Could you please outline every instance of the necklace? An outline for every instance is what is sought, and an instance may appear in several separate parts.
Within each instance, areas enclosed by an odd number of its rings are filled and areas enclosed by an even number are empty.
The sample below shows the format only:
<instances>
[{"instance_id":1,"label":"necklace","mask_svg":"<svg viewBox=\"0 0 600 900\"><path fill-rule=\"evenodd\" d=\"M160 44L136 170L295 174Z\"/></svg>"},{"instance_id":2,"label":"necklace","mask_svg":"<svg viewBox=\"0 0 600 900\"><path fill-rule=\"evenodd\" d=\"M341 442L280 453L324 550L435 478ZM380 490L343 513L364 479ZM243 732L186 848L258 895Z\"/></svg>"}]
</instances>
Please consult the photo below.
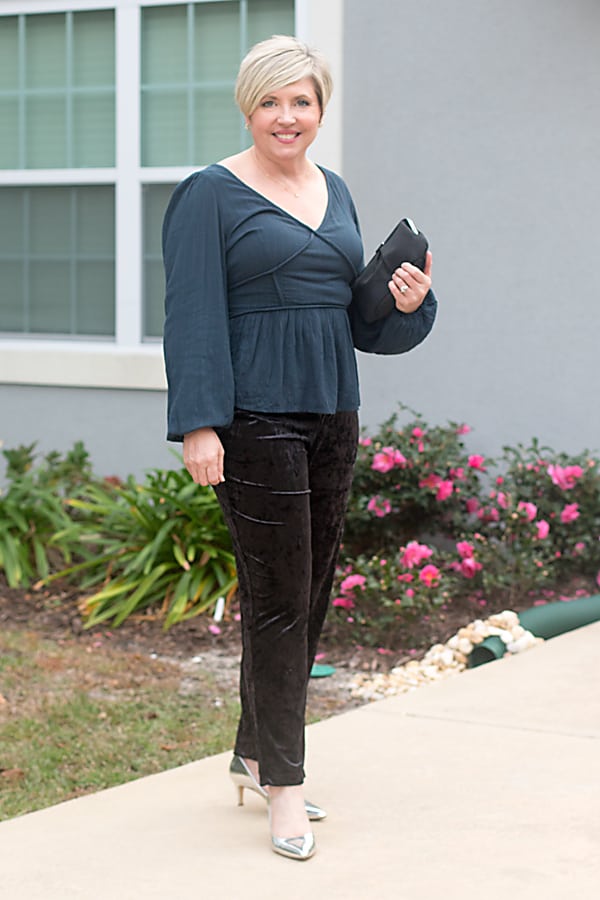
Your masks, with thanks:
<instances>
[{"instance_id":1,"label":"necklace","mask_svg":"<svg viewBox=\"0 0 600 900\"><path fill-rule=\"evenodd\" d=\"M265 176L271 180L282 186L285 190L296 198L300 198L300 193L296 192L291 188L284 182L268 173L259 162L255 152L254 156L255 160L258 167Z\"/></svg>"}]
</instances>

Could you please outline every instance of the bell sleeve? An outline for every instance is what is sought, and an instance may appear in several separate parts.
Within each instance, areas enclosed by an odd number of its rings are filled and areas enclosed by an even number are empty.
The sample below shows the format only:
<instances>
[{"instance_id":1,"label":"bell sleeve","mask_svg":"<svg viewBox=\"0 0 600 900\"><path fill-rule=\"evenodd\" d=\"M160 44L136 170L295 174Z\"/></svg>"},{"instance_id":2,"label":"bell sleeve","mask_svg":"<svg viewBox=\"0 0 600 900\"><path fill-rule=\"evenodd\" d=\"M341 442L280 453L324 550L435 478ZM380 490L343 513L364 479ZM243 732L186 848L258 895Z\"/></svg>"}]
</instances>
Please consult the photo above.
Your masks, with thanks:
<instances>
[{"instance_id":1,"label":"bell sleeve","mask_svg":"<svg viewBox=\"0 0 600 900\"><path fill-rule=\"evenodd\" d=\"M229 425L233 419L234 397L234 379L230 352L225 243L216 186L200 171L180 183L175 190L166 212L163 227L163 254L166 280L164 350L168 387L168 441L182 441L185 434L198 428Z\"/></svg>"},{"instance_id":2,"label":"bell sleeve","mask_svg":"<svg viewBox=\"0 0 600 900\"><path fill-rule=\"evenodd\" d=\"M437 301L431 289L425 297L420 307L411 313L403 313L395 308L388 316L373 323L366 323L353 303L349 308L349 315L353 340L355 348L365 352L390 355L408 352L422 342L429 334L433 326L437 311Z\"/></svg>"}]
</instances>

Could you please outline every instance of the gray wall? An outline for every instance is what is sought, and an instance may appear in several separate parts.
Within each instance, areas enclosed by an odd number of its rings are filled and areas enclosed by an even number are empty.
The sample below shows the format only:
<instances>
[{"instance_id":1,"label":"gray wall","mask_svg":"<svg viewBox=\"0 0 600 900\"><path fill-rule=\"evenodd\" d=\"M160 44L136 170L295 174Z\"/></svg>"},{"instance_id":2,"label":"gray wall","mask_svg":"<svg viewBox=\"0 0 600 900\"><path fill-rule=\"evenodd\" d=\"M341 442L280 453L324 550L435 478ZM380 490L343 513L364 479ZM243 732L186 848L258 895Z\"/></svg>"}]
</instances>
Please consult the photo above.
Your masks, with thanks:
<instances>
[{"instance_id":1,"label":"gray wall","mask_svg":"<svg viewBox=\"0 0 600 900\"><path fill-rule=\"evenodd\" d=\"M30 386L12 386L0 385L0 439L6 449L37 442L39 453L45 453L52 450L67 451L76 441L82 440L90 453L95 471L102 476L135 474L138 478L148 469L155 467L172 467L180 465L168 448L180 449L178 445L165 443L166 395L159 391L110 390ZM0 477L5 470L0 462Z\"/></svg>"},{"instance_id":2,"label":"gray wall","mask_svg":"<svg viewBox=\"0 0 600 900\"><path fill-rule=\"evenodd\" d=\"M600 286L600 4L595 0L419 0L345 0L344 172L357 204L369 253L402 215L411 215L431 239L440 311L435 330L424 346L401 358L361 357L363 423L379 423L401 399L434 421L463 420L477 428L471 440L487 452L537 435L556 449L600 448L600 418L596 411L600 380L596 356Z\"/></svg>"}]
</instances>

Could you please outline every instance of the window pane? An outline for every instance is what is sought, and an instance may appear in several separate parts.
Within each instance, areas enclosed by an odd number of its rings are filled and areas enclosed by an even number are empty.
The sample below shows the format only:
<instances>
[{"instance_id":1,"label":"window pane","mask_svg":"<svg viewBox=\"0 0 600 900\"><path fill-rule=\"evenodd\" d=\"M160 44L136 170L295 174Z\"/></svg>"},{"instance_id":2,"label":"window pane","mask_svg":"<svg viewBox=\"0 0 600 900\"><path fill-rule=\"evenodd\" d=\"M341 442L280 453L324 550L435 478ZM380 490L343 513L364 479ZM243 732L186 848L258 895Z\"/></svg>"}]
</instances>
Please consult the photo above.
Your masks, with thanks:
<instances>
[{"instance_id":1,"label":"window pane","mask_svg":"<svg viewBox=\"0 0 600 900\"><path fill-rule=\"evenodd\" d=\"M0 259L0 268L2 275L2 290L0 290L0 332L21 332L25 326L23 279L23 262L4 260Z\"/></svg>"},{"instance_id":2,"label":"window pane","mask_svg":"<svg viewBox=\"0 0 600 900\"><path fill-rule=\"evenodd\" d=\"M68 257L71 245L71 189L66 187L42 187L31 190L29 204L29 220L30 224L29 239L29 251L34 256L51 256Z\"/></svg>"},{"instance_id":3,"label":"window pane","mask_svg":"<svg viewBox=\"0 0 600 900\"><path fill-rule=\"evenodd\" d=\"M173 165L190 164L188 145L188 107L187 92L177 91L145 94L142 98L142 137L143 155L142 164L148 166Z\"/></svg>"},{"instance_id":4,"label":"window pane","mask_svg":"<svg viewBox=\"0 0 600 900\"><path fill-rule=\"evenodd\" d=\"M112 166L114 162L115 133L114 94L104 96L94 94L74 97L73 103L73 153L72 164L76 167Z\"/></svg>"},{"instance_id":5,"label":"window pane","mask_svg":"<svg viewBox=\"0 0 600 900\"><path fill-rule=\"evenodd\" d=\"M31 88L41 88L62 87L66 86L66 22L64 14L26 16L26 87Z\"/></svg>"},{"instance_id":6,"label":"window pane","mask_svg":"<svg viewBox=\"0 0 600 900\"><path fill-rule=\"evenodd\" d=\"M113 190L109 188L78 187L76 191L77 203L77 225L76 230L78 255L87 256L106 257L110 259L114 258L115 231L115 215Z\"/></svg>"},{"instance_id":7,"label":"window pane","mask_svg":"<svg viewBox=\"0 0 600 900\"><path fill-rule=\"evenodd\" d=\"M9 98L5 99L0 97L0 168L17 168L19 165L19 131L18 100Z\"/></svg>"},{"instance_id":8,"label":"window pane","mask_svg":"<svg viewBox=\"0 0 600 900\"><path fill-rule=\"evenodd\" d=\"M158 337L162 335L164 315L164 272L162 263L161 244L162 223L165 211L175 185L148 185L143 188L143 225L144 253L143 287L144 307L144 337Z\"/></svg>"},{"instance_id":9,"label":"window pane","mask_svg":"<svg viewBox=\"0 0 600 900\"><path fill-rule=\"evenodd\" d=\"M113 86L115 82L115 58L114 15L113 11L97 11L95 12L76 13L73 18L73 82L76 87L93 86Z\"/></svg>"},{"instance_id":10,"label":"window pane","mask_svg":"<svg viewBox=\"0 0 600 900\"><path fill-rule=\"evenodd\" d=\"M209 164L215 160L234 153L240 149L240 119L239 112L232 98L232 92L230 88L209 91L198 91L195 97L195 162L200 165Z\"/></svg>"},{"instance_id":11,"label":"window pane","mask_svg":"<svg viewBox=\"0 0 600 900\"><path fill-rule=\"evenodd\" d=\"M0 90L14 90L18 88L18 20L16 16L0 18Z\"/></svg>"},{"instance_id":12,"label":"window pane","mask_svg":"<svg viewBox=\"0 0 600 900\"><path fill-rule=\"evenodd\" d=\"M240 60L240 18L238 2L214 2L197 5L195 9L194 53L194 81L199 82L208 80L225 79L234 83Z\"/></svg>"},{"instance_id":13,"label":"window pane","mask_svg":"<svg viewBox=\"0 0 600 900\"><path fill-rule=\"evenodd\" d=\"M21 168L62 168L96 166L113 166L115 161L115 55L114 10L37 14L6 18L0 16L0 167Z\"/></svg>"},{"instance_id":14,"label":"window pane","mask_svg":"<svg viewBox=\"0 0 600 900\"><path fill-rule=\"evenodd\" d=\"M162 262L154 260L146 260L144 270L145 289L144 294L144 337L162 337L164 320L164 272Z\"/></svg>"},{"instance_id":15,"label":"window pane","mask_svg":"<svg viewBox=\"0 0 600 900\"><path fill-rule=\"evenodd\" d=\"M29 97L26 106L26 124L27 168L39 168L64 167L68 166L67 153L66 130L66 100L62 97Z\"/></svg>"},{"instance_id":16,"label":"window pane","mask_svg":"<svg viewBox=\"0 0 600 900\"><path fill-rule=\"evenodd\" d=\"M20 255L24 252L23 235L23 215L22 188L1 188L0 197L0 258L13 255Z\"/></svg>"},{"instance_id":17,"label":"window pane","mask_svg":"<svg viewBox=\"0 0 600 900\"><path fill-rule=\"evenodd\" d=\"M294 16L294 3L289 0L248 0L248 47L275 34L294 34L295 27Z\"/></svg>"},{"instance_id":18,"label":"window pane","mask_svg":"<svg viewBox=\"0 0 600 900\"><path fill-rule=\"evenodd\" d=\"M188 76L187 10L185 5L148 8L142 10L142 84L181 84L187 82Z\"/></svg>"},{"instance_id":19,"label":"window pane","mask_svg":"<svg viewBox=\"0 0 600 900\"><path fill-rule=\"evenodd\" d=\"M97 335L114 335L115 325L114 294L115 271L114 262L88 261L77 264L77 300L75 329L78 334Z\"/></svg>"},{"instance_id":20,"label":"window pane","mask_svg":"<svg viewBox=\"0 0 600 900\"><path fill-rule=\"evenodd\" d=\"M114 188L105 186L63 187L40 187L0 188L0 331L53 334L113 335L115 318Z\"/></svg>"},{"instance_id":21,"label":"window pane","mask_svg":"<svg viewBox=\"0 0 600 900\"><path fill-rule=\"evenodd\" d=\"M30 284L29 311L30 320L29 327L30 332L47 333L62 333L67 334L71 332L70 309L70 266L68 262L48 261L34 262L30 262L29 271Z\"/></svg>"}]
</instances>

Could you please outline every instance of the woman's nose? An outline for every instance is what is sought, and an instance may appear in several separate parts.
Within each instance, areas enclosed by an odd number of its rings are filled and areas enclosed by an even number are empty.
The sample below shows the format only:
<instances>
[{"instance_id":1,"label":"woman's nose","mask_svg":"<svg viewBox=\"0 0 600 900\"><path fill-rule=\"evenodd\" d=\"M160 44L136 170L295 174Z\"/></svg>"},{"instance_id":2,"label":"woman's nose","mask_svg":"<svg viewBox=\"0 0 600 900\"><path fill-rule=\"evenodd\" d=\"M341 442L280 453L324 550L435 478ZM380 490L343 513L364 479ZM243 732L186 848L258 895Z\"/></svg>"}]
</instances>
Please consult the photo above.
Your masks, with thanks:
<instances>
[{"instance_id":1,"label":"woman's nose","mask_svg":"<svg viewBox=\"0 0 600 900\"><path fill-rule=\"evenodd\" d=\"M278 119L279 118L280 122L288 122L295 121L295 116L293 111L291 107L280 107Z\"/></svg>"}]
</instances>

